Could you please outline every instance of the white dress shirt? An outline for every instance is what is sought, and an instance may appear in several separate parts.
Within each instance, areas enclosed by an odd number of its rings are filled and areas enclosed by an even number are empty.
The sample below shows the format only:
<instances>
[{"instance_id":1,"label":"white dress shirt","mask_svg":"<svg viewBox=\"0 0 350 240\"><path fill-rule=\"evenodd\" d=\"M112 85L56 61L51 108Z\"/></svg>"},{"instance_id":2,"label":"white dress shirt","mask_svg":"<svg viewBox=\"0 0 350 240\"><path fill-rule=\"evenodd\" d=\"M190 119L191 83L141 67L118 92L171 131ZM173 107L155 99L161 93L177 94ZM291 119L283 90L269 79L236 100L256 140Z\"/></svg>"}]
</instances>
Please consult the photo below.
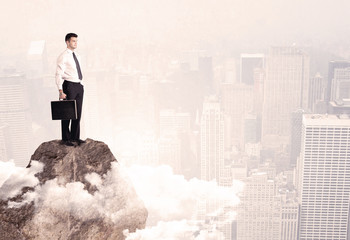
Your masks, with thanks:
<instances>
[{"instance_id":1,"label":"white dress shirt","mask_svg":"<svg viewBox=\"0 0 350 240\"><path fill-rule=\"evenodd\" d=\"M76 64L73 57L73 51L67 48L62 54L60 54L57 60L56 79L56 84L59 90L62 89L62 85L65 80L68 81L79 83L83 82L79 79ZM79 62L80 67L81 69L81 64L80 57L75 51L75 54Z\"/></svg>"}]
</instances>

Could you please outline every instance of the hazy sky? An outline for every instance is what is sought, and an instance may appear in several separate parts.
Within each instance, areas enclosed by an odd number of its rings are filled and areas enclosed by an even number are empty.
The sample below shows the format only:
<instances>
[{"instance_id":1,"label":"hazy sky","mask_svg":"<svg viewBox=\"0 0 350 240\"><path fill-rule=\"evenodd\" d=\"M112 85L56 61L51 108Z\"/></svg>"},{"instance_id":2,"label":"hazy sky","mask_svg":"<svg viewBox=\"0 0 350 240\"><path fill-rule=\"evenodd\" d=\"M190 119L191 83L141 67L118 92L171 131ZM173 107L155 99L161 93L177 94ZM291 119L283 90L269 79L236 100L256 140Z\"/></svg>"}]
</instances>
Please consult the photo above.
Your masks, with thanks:
<instances>
[{"instance_id":1,"label":"hazy sky","mask_svg":"<svg viewBox=\"0 0 350 240\"><path fill-rule=\"evenodd\" d=\"M106 41L113 39L127 39L136 37L148 41L167 46L183 47L179 45L194 44L201 42L215 42L229 39L243 45L264 45L276 44L281 45L293 42L310 45L317 44L346 44L350 32L349 1L343 0L295 0L291 1L277 0L149 0L133 0L129 1L111 0L94 1L90 0L19 0L7 1L1 0L0 29L1 55L13 48L26 48L31 40L42 40L54 41L61 38L68 32L77 32L82 41L100 43L102 47Z\"/></svg>"}]
</instances>

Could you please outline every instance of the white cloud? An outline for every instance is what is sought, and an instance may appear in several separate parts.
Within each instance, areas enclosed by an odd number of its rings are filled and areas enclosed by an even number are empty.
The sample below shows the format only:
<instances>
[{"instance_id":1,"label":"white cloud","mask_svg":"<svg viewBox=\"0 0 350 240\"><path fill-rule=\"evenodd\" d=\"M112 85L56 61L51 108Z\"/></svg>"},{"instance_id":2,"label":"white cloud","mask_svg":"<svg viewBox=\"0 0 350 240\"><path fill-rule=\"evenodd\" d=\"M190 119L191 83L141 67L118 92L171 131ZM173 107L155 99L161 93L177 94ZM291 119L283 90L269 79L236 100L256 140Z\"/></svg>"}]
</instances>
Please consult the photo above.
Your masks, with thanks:
<instances>
[{"instance_id":1,"label":"white cloud","mask_svg":"<svg viewBox=\"0 0 350 240\"><path fill-rule=\"evenodd\" d=\"M116 163L112 163L112 169L105 175L103 181L100 176L95 173L87 174L86 179L92 184L96 186L97 190L94 194L90 194L84 187L83 183L79 182L73 182L63 185L59 184L57 179L47 180L44 185L39 185L39 181L33 174L42 171L43 164L32 160L32 167L28 168L16 167L13 162L0 162L1 178L0 196L4 199L16 196L24 186L35 187L35 191L24 194L22 202L9 202L9 207L18 207L31 201L35 201L35 207L44 209L47 208L61 212L68 212L83 219L89 219L97 217L104 217L115 223L122 221L127 213L138 209L142 206L142 202L134 196L134 192L130 190L130 186L126 179L122 178L119 173L121 167Z\"/></svg>"},{"instance_id":2,"label":"white cloud","mask_svg":"<svg viewBox=\"0 0 350 240\"><path fill-rule=\"evenodd\" d=\"M239 203L239 199L236 194L241 191L243 186L242 182L235 181L232 187L219 187L214 180L210 182L196 179L186 180L182 175L174 175L169 166L163 166L155 167L135 165L125 169L135 188L138 194L144 202L149 212L147 227L145 230L140 230L133 234L129 234L127 239L132 240L141 239L145 240L150 239L187 239L180 236L189 232L193 233L197 229L200 234L196 237L191 235L193 239L221 239L217 237L222 233L215 231L211 232L205 231L200 231L192 221L194 219L197 207L197 203L201 200L214 200L223 201L230 206L234 206ZM232 221L235 217L235 212L231 211L225 215L228 221ZM220 213L224 209L216 209L213 215Z\"/></svg>"},{"instance_id":3,"label":"white cloud","mask_svg":"<svg viewBox=\"0 0 350 240\"><path fill-rule=\"evenodd\" d=\"M214 229L210 231L204 230L199 230L199 228L192 223L186 220L179 221L171 221L165 222L161 221L155 226L149 227L143 230L138 230L134 233L130 233L126 231L125 234L127 236L126 240L185 240L183 239L190 240L217 240L224 239L223 233L219 231Z\"/></svg>"},{"instance_id":4,"label":"white cloud","mask_svg":"<svg viewBox=\"0 0 350 240\"><path fill-rule=\"evenodd\" d=\"M36 162L32 162L32 167L30 168L16 167L14 161L4 162L0 161L0 198L5 200L5 199L14 197L20 193L22 188L26 186L28 187L32 187L36 186L39 182L37 178L34 175L38 172L42 171L43 167L43 164Z\"/></svg>"},{"instance_id":5,"label":"white cloud","mask_svg":"<svg viewBox=\"0 0 350 240\"><path fill-rule=\"evenodd\" d=\"M35 187L35 191L25 193L22 202L10 202L8 207L18 207L27 202L34 201L37 208L48 209L59 212L68 212L82 219L88 219L102 217L116 223L123 220L127 215L143 204L137 199L132 201L134 193L129 185L133 184L137 194L146 206L149 214L146 229L128 235L128 240L141 239L145 240L150 239L154 240L159 239L219 239L220 232L215 230L209 231L198 227L195 218L198 200L205 200L216 199L222 201L232 206L238 204L239 200L237 194L242 188L242 183L238 182L234 183L232 188L219 187L214 181L210 182L196 179L186 180L183 176L174 174L169 166L152 167L148 166L133 166L126 168L114 162L110 171L102 178L94 172L86 175L86 180L96 187L97 191L93 194L89 193L81 182L74 182L61 185L57 179L51 179L41 186L34 174L42 170L43 165L33 160L32 167L28 169L15 166L13 162L0 162L0 194L3 198L14 196L19 193L22 187L27 186ZM49 214L43 214L36 219L37 222L55 222ZM234 211L227 214L228 222L235 217ZM216 209L213 214L220 213L223 209ZM183 238L183 236L190 236L190 238ZM125 196L120 196L121 192Z\"/></svg>"}]
</instances>

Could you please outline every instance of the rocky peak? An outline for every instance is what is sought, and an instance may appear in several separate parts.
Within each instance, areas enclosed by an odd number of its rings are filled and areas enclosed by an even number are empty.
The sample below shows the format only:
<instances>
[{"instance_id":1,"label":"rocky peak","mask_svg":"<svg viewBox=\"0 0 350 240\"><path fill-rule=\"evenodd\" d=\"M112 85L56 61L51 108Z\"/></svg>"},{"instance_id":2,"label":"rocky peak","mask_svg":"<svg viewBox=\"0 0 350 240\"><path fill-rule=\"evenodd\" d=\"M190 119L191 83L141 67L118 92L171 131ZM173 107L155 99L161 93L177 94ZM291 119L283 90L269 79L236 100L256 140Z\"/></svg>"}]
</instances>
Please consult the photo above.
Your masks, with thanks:
<instances>
[{"instance_id":1,"label":"rocky peak","mask_svg":"<svg viewBox=\"0 0 350 240\"><path fill-rule=\"evenodd\" d=\"M64 146L57 140L42 143L34 153L28 165L28 175L36 169L41 169L31 177L36 179L26 186L26 180L10 177L0 186L0 239L118 239L125 239L123 231L127 229L131 232L145 227L146 221L148 215L143 203L138 197L132 185L123 172L107 145L102 142L87 139L86 143L79 146ZM17 187L19 192L13 193Z\"/></svg>"}]
</instances>

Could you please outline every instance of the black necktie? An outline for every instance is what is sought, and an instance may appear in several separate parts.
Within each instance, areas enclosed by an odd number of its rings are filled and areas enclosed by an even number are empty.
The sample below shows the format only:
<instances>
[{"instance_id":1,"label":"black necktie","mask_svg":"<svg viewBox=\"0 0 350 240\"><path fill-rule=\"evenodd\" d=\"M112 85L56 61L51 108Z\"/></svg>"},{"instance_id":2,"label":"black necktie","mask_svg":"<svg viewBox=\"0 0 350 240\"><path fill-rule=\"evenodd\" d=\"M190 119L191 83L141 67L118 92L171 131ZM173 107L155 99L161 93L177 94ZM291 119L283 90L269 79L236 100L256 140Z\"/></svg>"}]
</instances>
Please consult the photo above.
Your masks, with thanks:
<instances>
[{"instance_id":1,"label":"black necktie","mask_svg":"<svg viewBox=\"0 0 350 240\"><path fill-rule=\"evenodd\" d=\"M73 53L73 57L76 64L78 75L79 79L82 80L82 75L79 63L77 58L74 52Z\"/></svg>"}]
</instances>

